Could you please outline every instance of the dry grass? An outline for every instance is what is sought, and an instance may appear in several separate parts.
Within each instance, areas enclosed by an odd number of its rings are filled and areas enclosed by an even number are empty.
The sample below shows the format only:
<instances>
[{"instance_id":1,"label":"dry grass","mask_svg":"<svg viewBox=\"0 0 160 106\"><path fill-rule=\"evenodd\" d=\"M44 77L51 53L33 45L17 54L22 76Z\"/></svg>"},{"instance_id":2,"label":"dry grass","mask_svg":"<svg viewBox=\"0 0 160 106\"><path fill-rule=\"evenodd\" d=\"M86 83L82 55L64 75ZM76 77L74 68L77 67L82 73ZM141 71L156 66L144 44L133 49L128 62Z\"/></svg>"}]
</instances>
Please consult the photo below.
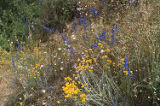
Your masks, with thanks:
<instances>
[{"instance_id":1,"label":"dry grass","mask_svg":"<svg viewBox=\"0 0 160 106\"><path fill-rule=\"evenodd\" d=\"M6 72L8 71L2 72L3 69L0 69L0 73L1 71L0 76L0 104L3 104L8 101L8 100L7 96L11 94L12 93L12 89L9 87L9 83L11 75L11 72Z\"/></svg>"}]
</instances>

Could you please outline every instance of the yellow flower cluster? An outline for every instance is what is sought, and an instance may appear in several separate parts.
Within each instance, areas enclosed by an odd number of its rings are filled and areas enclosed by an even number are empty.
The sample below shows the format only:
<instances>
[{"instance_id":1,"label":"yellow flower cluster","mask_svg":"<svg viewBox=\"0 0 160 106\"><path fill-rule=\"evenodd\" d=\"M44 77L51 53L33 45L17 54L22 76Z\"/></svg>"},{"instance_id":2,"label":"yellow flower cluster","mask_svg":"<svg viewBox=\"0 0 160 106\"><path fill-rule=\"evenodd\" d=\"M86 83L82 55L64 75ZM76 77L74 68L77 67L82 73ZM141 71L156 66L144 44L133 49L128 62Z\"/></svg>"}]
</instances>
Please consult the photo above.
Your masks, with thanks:
<instances>
[{"instance_id":1,"label":"yellow flower cluster","mask_svg":"<svg viewBox=\"0 0 160 106\"><path fill-rule=\"evenodd\" d=\"M98 46L100 46L100 48L103 48L103 44L99 43L98 42Z\"/></svg>"},{"instance_id":2,"label":"yellow flower cluster","mask_svg":"<svg viewBox=\"0 0 160 106\"><path fill-rule=\"evenodd\" d=\"M92 65L93 61L96 62L96 58L91 59L87 59L88 57L87 55L86 57L82 57L81 61L80 59L76 60L80 63L79 64L76 68L76 70L80 71L84 71L88 70L89 71L94 71L92 70L93 64Z\"/></svg>"},{"instance_id":3,"label":"yellow flower cluster","mask_svg":"<svg viewBox=\"0 0 160 106\"><path fill-rule=\"evenodd\" d=\"M68 82L66 82L64 87L63 85L62 88L66 95L65 94L65 98L73 98L71 97L76 96L80 93L80 89L78 87L76 82L69 77L67 77L64 79Z\"/></svg>"},{"instance_id":4,"label":"yellow flower cluster","mask_svg":"<svg viewBox=\"0 0 160 106\"><path fill-rule=\"evenodd\" d=\"M36 64L34 68L31 64L31 69L28 69L29 75L29 77L34 77L36 79L37 76L40 76L40 72L38 71L40 67L40 64Z\"/></svg>"},{"instance_id":5,"label":"yellow flower cluster","mask_svg":"<svg viewBox=\"0 0 160 106\"><path fill-rule=\"evenodd\" d=\"M80 97L82 100L81 99L82 103L86 103L84 102L89 99L86 98L86 95L84 93L80 95Z\"/></svg>"},{"instance_id":6,"label":"yellow flower cluster","mask_svg":"<svg viewBox=\"0 0 160 106\"><path fill-rule=\"evenodd\" d=\"M66 98L74 98L74 100L77 100L78 96L79 95L82 102L83 103L87 100L89 99L87 99L85 94L81 92L77 85L78 84L73 80L71 80L73 79L69 77L65 77L65 79L67 82L66 81L65 86L62 86L62 88L65 94L66 94L65 97ZM81 84L80 81L78 83ZM86 83L85 85L87 85Z\"/></svg>"},{"instance_id":7,"label":"yellow flower cluster","mask_svg":"<svg viewBox=\"0 0 160 106\"><path fill-rule=\"evenodd\" d=\"M127 77L129 73L126 69L126 71L123 71L123 72ZM133 71L130 71L131 74L133 74Z\"/></svg>"}]
</instances>

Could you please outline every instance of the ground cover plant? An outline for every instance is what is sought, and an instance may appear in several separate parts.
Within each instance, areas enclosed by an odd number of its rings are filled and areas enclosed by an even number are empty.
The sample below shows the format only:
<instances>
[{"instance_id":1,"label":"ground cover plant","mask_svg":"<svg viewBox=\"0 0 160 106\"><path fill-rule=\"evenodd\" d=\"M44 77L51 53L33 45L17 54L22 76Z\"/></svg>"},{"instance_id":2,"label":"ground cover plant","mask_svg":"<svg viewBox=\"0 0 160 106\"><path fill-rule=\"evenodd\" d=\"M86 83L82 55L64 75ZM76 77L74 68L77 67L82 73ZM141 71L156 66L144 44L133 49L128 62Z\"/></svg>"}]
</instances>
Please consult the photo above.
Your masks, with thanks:
<instances>
[{"instance_id":1,"label":"ground cover plant","mask_svg":"<svg viewBox=\"0 0 160 106\"><path fill-rule=\"evenodd\" d=\"M39 1L35 4L46 8L44 10L46 16L40 18L39 23L32 24L35 29L27 28L28 32L24 41L19 37L15 36L10 40L8 42L9 46L9 50L0 49L1 54L0 59L0 70L2 74L7 71L9 78L7 82L9 88L11 88L12 92L6 94L7 100L3 104L7 106L42 106L90 106L152 106L158 106L160 103L160 79L159 75L160 65L160 26L160 2L157 0L146 1L148 0L120 0L116 1L112 0L84 0L78 1L70 0L63 4L63 0L57 1ZM0 77L0 84L5 82L6 77ZM54 13L54 17L51 17L52 13ZM37 24L45 24L39 26ZM61 8L60 10L55 10Z\"/></svg>"}]
</instances>

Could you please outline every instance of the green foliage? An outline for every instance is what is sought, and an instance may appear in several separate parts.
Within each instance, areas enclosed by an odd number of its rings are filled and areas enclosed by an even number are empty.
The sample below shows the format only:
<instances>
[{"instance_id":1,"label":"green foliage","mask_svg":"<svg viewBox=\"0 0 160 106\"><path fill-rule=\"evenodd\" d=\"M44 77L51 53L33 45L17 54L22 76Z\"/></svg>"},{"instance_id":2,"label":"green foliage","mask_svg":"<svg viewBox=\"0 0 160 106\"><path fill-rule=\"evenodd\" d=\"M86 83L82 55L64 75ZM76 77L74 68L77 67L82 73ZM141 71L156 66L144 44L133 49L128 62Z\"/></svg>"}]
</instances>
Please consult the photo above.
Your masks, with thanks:
<instances>
[{"instance_id":1,"label":"green foliage","mask_svg":"<svg viewBox=\"0 0 160 106\"><path fill-rule=\"evenodd\" d=\"M0 42L1 48L6 50L9 51L9 46L8 42L4 37L0 36Z\"/></svg>"},{"instance_id":2,"label":"green foliage","mask_svg":"<svg viewBox=\"0 0 160 106\"><path fill-rule=\"evenodd\" d=\"M39 17L40 9L39 5L36 1L28 0L29 1L23 0L16 0L12 1L2 0L0 4L1 5L0 8L2 12L1 11L0 24L0 35L5 39L9 39L13 41L15 35L17 36L19 40L26 40L27 34L28 36L29 28L30 26L31 28L31 22L35 22L38 17ZM26 19L26 21L30 24L21 24L24 23L22 19ZM2 40L6 43L2 43L0 46L4 47L2 46L7 43L5 40Z\"/></svg>"},{"instance_id":3,"label":"green foliage","mask_svg":"<svg viewBox=\"0 0 160 106\"><path fill-rule=\"evenodd\" d=\"M9 39L13 41L14 41L14 37L17 36L18 40L23 41L25 41L29 34L29 30L31 29L34 33L35 37L36 35L39 36L37 37L42 39L46 37L46 32L42 27L42 25L52 28L60 30L62 32L65 27L66 22L71 21L74 17L76 14L76 1L74 0L68 0L66 1L62 0L58 0L40 1L40 5L38 2L39 1L25 0L16 0L12 1L1 1L0 6L1 7L0 10L2 11L0 19L0 35L5 39ZM0 46L4 46L2 43ZM41 34L41 35L38 34L42 33Z\"/></svg>"},{"instance_id":4,"label":"green foliage","mask_svg":"<svg viewBox=\"0 0 160 106\"><path fill-rule=\"evenodd\" d=\"M44 25L47 25L49 27L60 30L61 31L63 31L63 27L64 29L67 22L72 20L77 14L76 8L77 4L76 0L47 0L49 1L43 0L45 1L42 1L43 10L45 15L44 16L43 21Z\"/></svg>"}]
</instances>

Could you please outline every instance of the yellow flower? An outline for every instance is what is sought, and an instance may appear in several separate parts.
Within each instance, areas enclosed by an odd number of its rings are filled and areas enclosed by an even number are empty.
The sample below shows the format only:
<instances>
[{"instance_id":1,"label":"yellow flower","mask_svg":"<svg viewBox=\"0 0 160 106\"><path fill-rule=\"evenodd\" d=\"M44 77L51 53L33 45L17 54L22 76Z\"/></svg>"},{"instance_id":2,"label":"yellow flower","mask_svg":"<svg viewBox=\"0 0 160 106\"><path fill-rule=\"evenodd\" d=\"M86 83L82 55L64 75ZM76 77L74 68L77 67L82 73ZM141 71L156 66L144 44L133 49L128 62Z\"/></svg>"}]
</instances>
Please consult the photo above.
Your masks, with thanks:
<instances>
[{"instance_id":1,"label":"yellow flower","mask_svg":"<svg viewBox=\"0 0 160 106\"><path fill-rule=\"evenodd\" d=\"M103 96L100 92L99 96L102 97Z\"/></svg>"},{"instance_id":2,"label":"yellow flower","mask_svg":"<svg viewBox=\"0 0 160 106\"><path fill-rule=\"evenodd\" d=\"M25 89L26 89L25 85L24 88Z\"/></svg>"},{"instance_id":3,"label":"yellow flower","mask_svg":"<svg viewBox=\"0 0 160 106\"><path fill-rule=\"evenodd\" d=\"M91 90L88 90L88 92L91 92Z\"/></svg>"},{"instance_id":4,"label":"yellow flower","mask_svg":"<svg viewBox=\"0 0 160 106\"><path fill-rule=\"evenodd\" d=\"M102 49L103 48L103 44L99 43L98 42L98 47L99 45Z\"/></svg>"},{"instance_id":5,"label":"yellow flower","mask_svg":"<svg viewBox=\"0 0 160 106\"><path fill-rule=\"evenodd\" d=\"M25 99L26 97L25 93L24 95L23 95Z\"/></svg>"},{"instance_id":6,"label":"yellow flower","mask_svg":"<svg viewBox=\"0 0 160 106\"><path fill-rule=\"evenodd\" d=\"M112 60L108 59L110 60L107 60L107 63L110 64L112 63Z\"/></svg>"},{"instance_id":7,"label":"yellow flower","mask_svg":"<svg viewBox=\"0 0 160 106\"><path fill-rule=\"evenodd\" d=\"M80 60L81 59L77 59L78 63Z\"/></svg>"},{"instance_id":8,"label":"yellow flower","mask_svg":"<svg viewBox=\"0 0 160 106\"><path fill-rule=\"evenodd\" d=\"M72 79L69 77L65 77L65 80L71 81Z\"/></svg>"},{"instance_id":9,"label":"yellow flower","mask_svg":"<svg viewBox=\"0 0 160 106\"><path fill-rule=\"evenodd\" d=\"M98 46L103 45L100 43L98 43Z\"/></svg>"},{"instance_id":10,"label":"yellow flower","mask_svg":"<svg viewBox=\"0 0 160 106\"><path fill-rule=\"evenodd\" d=\"M107 48L106 50L109 54L110 51L111 50Z\"/></svg>"},{"instance_id":11,"label":"yellow flower","mask_svg":"<svg viewBox=\"0 0 160 106\"><path fill-rule=\"evenodd\" d=\"M80 97L80 98L84 98L86 95L85 94L81 94Z\"/></svg>"},{"instance_id":12,"label":"yellow flower","mask_svg":"<svg viewBox=\"0 0 160 106\"><path fill-rule=\"evenodd\" d=\"M87 49L90 51L92 51L92 49Z\"/></svg>"},{"instance_id":13,"label":"yellow flower","mask_svg":"<svg viewBox=\"0 0 160 106\"><path fill-rule=\"evenodd\" d=\"M77 96L72 97L75 99L73 100L77 100Z\"/></svg>"},{"instance_id":14,"label":"yellow flower","mask_svg":"<svg viewBox=\"0 0 160 106\"><path fill-rule=\"evenodd\" d=\"M117 63L113 62L113 66L115 66L115 64Z\"/></svg>"},{"instance_id":15,"label":"yellow flower","mask_svg":"<svg viewBox=\"0 0 160 106\"><path fill-rule=\"evenodd\" d=\"M31 89L32 90L34 90L33 86Z\"/></svg>"},{"instance_id":16,"label":"yellow flower","mask_svg":"<svg viewBox=\"0 0 160 106\"><path fill-rule=\"evenodd\" d=\"M86 49L85 52L88 52Z\"/></svg>"},{"instance_id":17,"label":"yellow flower","mask_svg":"<svg viewBox=\"0 0 160 106\"><path fill-rule=\"evenodd\" d=\"M122 63L118 63L117 66L120 66L121 64Z\"/></svg>"},{"instance_id":18,"label":"yellow flower","mask_svg":"<svg viewBox=\"0 0 160 106\"><path fill-rule=\"evenodd\" d=\"M123 63L124 59L124 58L122 58L121 60Z\"/></svg>"},{"instance_id":19,"label":"yellow flower","mask_svg":"<svg viewBox=\"0 0 160 106\"><path fill-rule=\"evenodd\" d=\"M96 58L93 58L94 62L96 62Z\"/></svg>"},{"instance_id":20,"label":"yellow flower","mask_svg":"<svg viewBox=\"0 0 160 106\"><path fill-rule=\"evenodd\" d=\"M91 72L93 72L93 70L88 70Z\"/></svg>"},{"instance_id":21,"label":"yellow flower","mask_svg":"<svg viewBox=\"0 0 160 106\"><path fill-rule=\"evenodd\" d=\"M107 57L109 56L105 55L101 57L104 59L105 58L109 58Z\"/></svg>"},{"instance_id":22,"label":"yellow flower","mask_svg":"<svg viewBox=\"0 0 160 106\"><path fill-rule=\"evenodd\" d=\"M82 101L83 104L86 100L86 98L83 98Z\"/></svg>"},{"instance_id":23,"label":"yellow flower","mask_svg":"<svg viewBox=\"0 0 160 106\"><path fill-rule=\"evenodd\" d=\"M86 56L87 59L89 56Z\"/></svg>"},{"instance_id":24,"label":"yellow flower","mask_svg":"<svg viewBox=\"0 0 160 106\"><path fill-rule=\"evenodd\" d=\"M57 104L60 104L60 101L58 99Z\"/></svg>"},{"instance_id":25,"label":"yellow flower","mask_svg":"<svg viewBox=\"0 0 160 106\"><path fill-rule=\"evenodd\" d=\"M71 94L69 94L64 97L66 98L70 98L71 96Z\"/></svg>"},{"instance_id":26,"label":"yellow flower","mask_svg":"<svg viewBox=\"0 0 160 106\"><path fill-rule=\"evenodd\" d=\"M85 83L85 86L89 85L87 84L89 83Z\"/></svg>"},{"instance_id":27,"label":"yellow flower","mask_svg":"<svg viewBox=\"0 0 160 106\"><path fill-rule=\"evenodd\" d=\"M123 73L127 76L129 74L128 71L123 71ZM132 75L133 73L133 71L129 71L131 72Z\"/></svg>"},{"instance_id":28,"label":"yellow flower","mask_svg":"<svg viewBox=\"0 0 160 106\"><path fill-rule=\"evenodd\" d=\"M75 95L79 93L75 90L74 93Z\"/></svg>"},{"instance_id":29,"label":"yellow flower","mask_svg":"<svg viewBox=\"0 0 160 106\"><path fill-rule=\"evenodd\" d=\"M37 67L40 67L40 64L36 64Z\"/></svg>"},{"instance_id":30,"label":"yellow flower","mask_svg":"<svg viewBox=\"0 0 160 106\"><path fill-rule=\"evenodd\" d=\"M29 95L30 97L34 95L32 94Z\"/></svg>"},{"instance_id":31,"label":"yellow flower","mask_svg":"<svg viewBox=\"0 0 160 106\"><path fill-rule=\"evenodd\" d=\"M24 105L23 104L23 102L18 103L20 104L20 106Z\"/></svg>"}]
</instances>

